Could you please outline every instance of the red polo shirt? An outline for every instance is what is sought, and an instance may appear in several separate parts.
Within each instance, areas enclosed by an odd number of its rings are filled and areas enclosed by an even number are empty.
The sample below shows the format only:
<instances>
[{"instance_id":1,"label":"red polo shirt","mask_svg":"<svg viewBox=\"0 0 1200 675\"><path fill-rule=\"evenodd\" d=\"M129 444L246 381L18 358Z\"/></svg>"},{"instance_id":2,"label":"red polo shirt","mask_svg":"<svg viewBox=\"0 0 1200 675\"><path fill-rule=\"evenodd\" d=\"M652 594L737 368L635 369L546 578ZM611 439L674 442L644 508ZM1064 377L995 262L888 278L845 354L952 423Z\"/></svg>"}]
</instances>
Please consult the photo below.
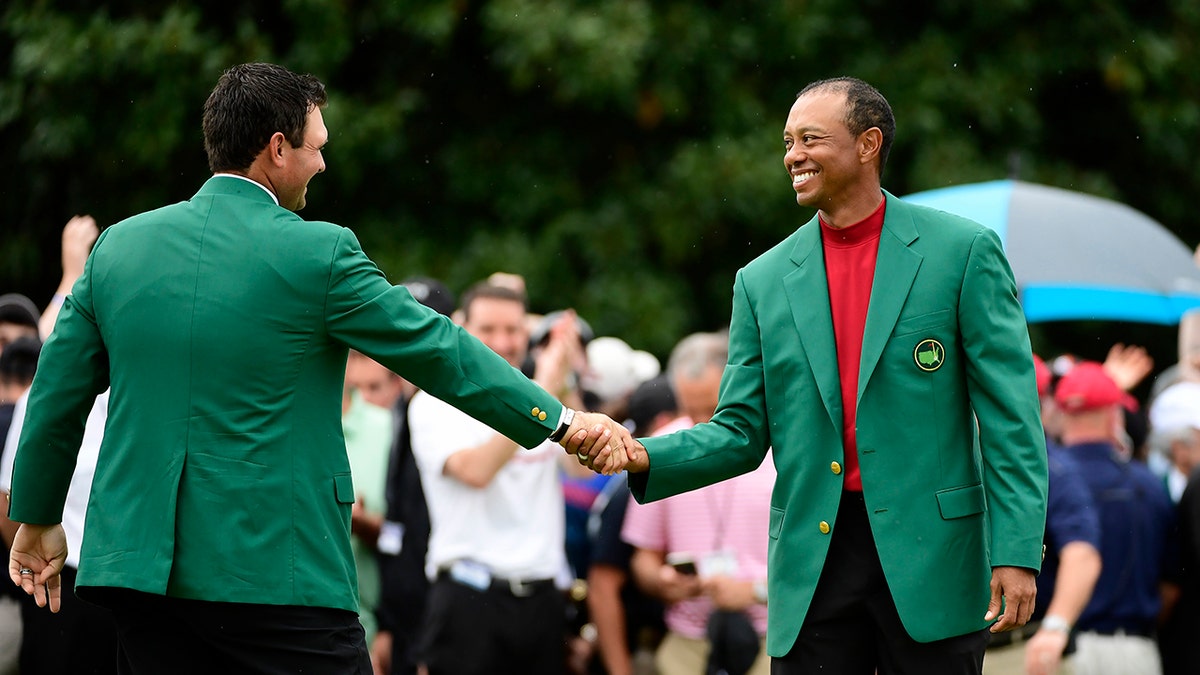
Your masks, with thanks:
<instances>
[{"instance_id":1,"label":"red polo shirt","mask_svg":"<svg viewBox=\"0 0 1200 675\"><path fill-rule=\"evenodd\" d=\"M885 198L873 213L862 221L841 229L835 229L820 221L831 307L843 408L844 473L844 489L862 492L856 441L856 404L863 336L869 303L886 203Z\"/></svg>"}]
</instances>

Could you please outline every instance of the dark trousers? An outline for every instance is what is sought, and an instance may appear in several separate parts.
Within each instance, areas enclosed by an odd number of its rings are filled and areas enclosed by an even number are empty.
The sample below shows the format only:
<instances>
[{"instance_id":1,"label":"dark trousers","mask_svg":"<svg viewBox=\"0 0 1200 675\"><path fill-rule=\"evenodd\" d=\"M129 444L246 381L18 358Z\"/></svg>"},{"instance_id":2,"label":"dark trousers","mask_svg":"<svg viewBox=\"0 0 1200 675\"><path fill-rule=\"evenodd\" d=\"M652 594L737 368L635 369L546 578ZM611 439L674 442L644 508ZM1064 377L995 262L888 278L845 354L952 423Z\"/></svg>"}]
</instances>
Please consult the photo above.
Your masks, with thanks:
<instances>
[{"instance_id":1,"label":"dark trousers","mask_svg":"<svg viewBox=\"0 0 1200 675\"><path fill-rule=\"evenodd\" d=\"M59 613L52 613L46 608L38 608L32 597L21 594L23 633L20 655L20 674L25 675L60 675L66 673L85 675L109 675L117 673L117 633L112 615L107 609L81 600L74 593L77 569L66 565L61 572L61 604Z\"/></svg>"},{"instance_id":2,"label":"dark trousers","mask_svg":"<svg viewBox=\"0 0 1200 675\"><path fill-rule=\"evenodd\" d=\"M496 585L481 592L443 576L434 582L428 602L426 628L420 653L430 675L562 675L565 665L564 637L565 601L563 594L551 584L543 584L528 596L519 597Z\"/></svg>"},{"instance_id":3,"label":"dark trousers","mask_svg":"<svg viewBox=\"0 0 1200 675\"><path fill-rule=\"evenodd\" d=\"M184 675L239 674L372 675L363 629L355 613L341 609L217 602L172 598L122 589L104 589L101 602L112 609L119 639L118 672L122 675L157 675L165 673Z\"/></svg>"},{"instance_id":4,"label":"dark trousers","mask_svg":"<svg viewBox=\"0 0 1200 675\"><path fill-rule=\"evenodd\" d=\"M929 643L918 643L910 637L902 625L883 574L861 493L844 492L828 554L813 600L795 644L785 657L772 659L771 675L801 675L835 673L842 675L904 674L937 675L979 675L989 633L984 630Z\"/></svg>"}]
</instances>

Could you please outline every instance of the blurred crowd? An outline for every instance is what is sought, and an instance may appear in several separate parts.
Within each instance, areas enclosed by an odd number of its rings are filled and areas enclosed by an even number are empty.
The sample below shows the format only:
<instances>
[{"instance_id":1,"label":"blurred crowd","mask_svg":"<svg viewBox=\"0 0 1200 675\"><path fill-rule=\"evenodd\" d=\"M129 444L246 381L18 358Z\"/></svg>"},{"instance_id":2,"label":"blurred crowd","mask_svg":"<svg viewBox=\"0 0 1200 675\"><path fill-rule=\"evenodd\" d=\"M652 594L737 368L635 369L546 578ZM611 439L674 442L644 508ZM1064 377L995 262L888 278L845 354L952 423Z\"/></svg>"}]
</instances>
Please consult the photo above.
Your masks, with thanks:
<instances>
[{"instance_id":1,"label":"blurred crowd","mask_svg":"<svg viewBox=\"0 0 1200 675\"><path fill-rule=\"evenodd\" d=\"M631 503L624 476L597 476L550 442L528 451L413 386L368 357L351 351L347 366L341 418L356 491L351 526L359 583L360 614L377 673L513 672L629 675L770 672L765 653L767 534L774 467L769 459L755 472L650 505ZM1065 355L1034 356L1050 463L1046 548L1034 621L1020 630L994 636L983 665L986 673L1195 673L1200 666L1195 639L1200 631L1200 311L1181 321L1178 362L1160 372L1142 401L1132 395L1156 369L1144 348L1115 344L1102 364ZM682 337L665 364L616 336L597 336L588 322L569 308L539 316L528 311L523 278L501 271L457 293L435 278L412 278L401 282L418 301L454 320L570 407L605 412L642 438L706 422L714 413L728 346L723 331ZM115 673L116 636L105 612L64 592L62 612L51 615L7 583L0 593L0 673ZM17 293L0 295L0 489L7 492L28 389L45 339L100 230L84 215L68 222L62 235L62 283L44 308ZM100 453L108 396L102 394L91 411L63 519L71 547L63 582L73 586L92 471ZM16 527L0 513L0 529L9 545Z\"/></svg>"}]
</instances>

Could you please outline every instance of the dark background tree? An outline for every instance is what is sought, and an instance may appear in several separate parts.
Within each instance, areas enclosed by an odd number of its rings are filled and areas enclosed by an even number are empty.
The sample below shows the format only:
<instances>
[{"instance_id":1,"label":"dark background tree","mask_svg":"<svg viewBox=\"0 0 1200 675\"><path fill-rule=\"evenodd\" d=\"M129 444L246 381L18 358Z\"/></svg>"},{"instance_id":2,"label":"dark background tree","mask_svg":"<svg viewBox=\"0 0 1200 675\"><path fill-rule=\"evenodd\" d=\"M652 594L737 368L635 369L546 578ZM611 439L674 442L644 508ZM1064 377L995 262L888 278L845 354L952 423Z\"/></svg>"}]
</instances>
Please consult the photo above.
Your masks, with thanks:
<instances>
[{"instance_id":1,"label":"dark background tree","mask_svg":"<svg viewBox=\"0 0 1200 675\"><path fill-rule=\"evenodd\" d=\"M60 228L73 213L91 213L104 226L145 209L189 198L208 175L200 132L201 104L222 70L238 61L271 60L319 76L330 89L328 172L312 181L305 217L351 226L390 279L429 273L458 290L498 269L526 275L536 312L574 305L597 329L664 356L679 336L727 322L734 271L812 216L796 206L782 164L781 127L797 90L812 79L850 73L873 83L892 101L900 128L883 183L894 194L1012 176L1122 200L1160 221L1193 247L1200 239L1191 202L1200 186L1200 166L1191 159L1200 132L1200 4L1191 1L1067 0L1049 5L1024 0L843 3L829 0L768 0L752 3L628 0L492 0L414 1L314 0L161 2L8 0L0 13L0 291L21 291L42 305L57 284ZM1115 338L1148 344L1163 366L1175 358L1172 327L1072 323L1035 326L1037 347L1100 357Z\"/></svg>"}]
</instances>

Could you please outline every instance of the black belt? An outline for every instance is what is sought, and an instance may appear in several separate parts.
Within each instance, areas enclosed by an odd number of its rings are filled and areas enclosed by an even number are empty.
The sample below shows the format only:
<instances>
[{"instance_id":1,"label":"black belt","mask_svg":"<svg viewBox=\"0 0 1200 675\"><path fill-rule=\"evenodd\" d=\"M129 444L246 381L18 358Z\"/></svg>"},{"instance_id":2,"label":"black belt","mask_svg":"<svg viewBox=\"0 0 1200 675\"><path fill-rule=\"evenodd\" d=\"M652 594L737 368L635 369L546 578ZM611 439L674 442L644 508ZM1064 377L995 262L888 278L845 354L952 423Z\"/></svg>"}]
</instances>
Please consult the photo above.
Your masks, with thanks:
<instances>
[{"instance_id":1,"label":"black belt","mask_svg":"<svg viewBox=\"0 0 1200 675\"><path fill-rule=\"evenodd\" d=\"M1107 627L1100 629L1081 629L1079 633L1088 633L1106 636L1113 636L1124 635L1149 638L1153 638L1156 634L1153 628L1142 625L1125 625L1127 626Z\"/></svg>"},{"instance_id":2,"label":"black belt","mask_svg":"<svg viewBox=\"0 0 1200 675\"><path fill-rule=\"evenodd\" d=\"M497 592L517 597L529 597L540 591L556 588L554 579L511 579L492 575L489 587L485 591L490 592ZM445 580L477 590L474 586L455 580L446 568L438 572L438 580Z\"/></svg>"}]
</instances>

